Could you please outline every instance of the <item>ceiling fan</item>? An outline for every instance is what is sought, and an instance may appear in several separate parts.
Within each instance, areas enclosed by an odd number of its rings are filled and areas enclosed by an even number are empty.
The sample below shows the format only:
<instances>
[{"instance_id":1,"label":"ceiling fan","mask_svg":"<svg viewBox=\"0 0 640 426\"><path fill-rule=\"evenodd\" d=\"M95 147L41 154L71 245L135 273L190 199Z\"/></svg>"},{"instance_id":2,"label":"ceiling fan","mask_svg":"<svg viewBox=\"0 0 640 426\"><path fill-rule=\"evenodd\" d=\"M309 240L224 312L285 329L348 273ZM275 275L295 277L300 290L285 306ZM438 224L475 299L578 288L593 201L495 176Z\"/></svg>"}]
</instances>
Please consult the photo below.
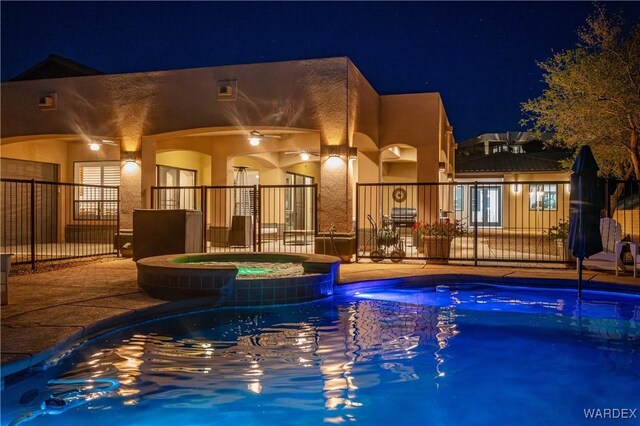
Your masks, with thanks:
<instances>
[{"instance_id":1,"label":"ceiling fan","mask_svg":"<svg viewBox=\"0 0 640 426\"><path fill-rule=\"evenodd\" d=\"M310 160L311 157L318 157L321 155L317 152L313 152L302 150L300 151L288 151L283 153L286 155L299 155L301 160L306 161Z\"/></svg>"},{"instance_id":2,"label":"ceiling fan","mask_svg":"<svg viewBox=\"0 0 640 426\"><path fill-rule=\"evenodd\" d=\"M99 139L94 139L89 142L89 147L91 151L98 151L101 149L102 145L114 146L118 146L120 145L116 142L112 140L105 139L97 140Z\"/></svg>"},{"instance_id":3,"label":"ceiling fan","mask_svg":"<svg viewBox=\"0 0 640 426\"><path fill-rule=\"evenodd\" d=\"M248 140L251 146L258 146L264 138L265 139L280 139L283 137L279 135L266 135L259 132L259 131L254 130L249 133L249 135Z\"/></svg>"}]
</instances>

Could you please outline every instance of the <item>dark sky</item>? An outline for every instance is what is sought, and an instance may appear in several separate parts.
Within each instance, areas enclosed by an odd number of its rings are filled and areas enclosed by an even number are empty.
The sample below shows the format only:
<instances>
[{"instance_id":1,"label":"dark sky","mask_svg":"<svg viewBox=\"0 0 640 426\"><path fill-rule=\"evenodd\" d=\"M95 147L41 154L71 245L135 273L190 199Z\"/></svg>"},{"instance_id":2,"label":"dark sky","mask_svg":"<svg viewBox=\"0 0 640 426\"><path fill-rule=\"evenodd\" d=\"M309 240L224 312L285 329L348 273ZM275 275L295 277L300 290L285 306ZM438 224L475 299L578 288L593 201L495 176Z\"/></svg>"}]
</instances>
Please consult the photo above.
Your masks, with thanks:
<instances>
[{"instance_id":1,"label":"dark sky","mask_svg":"<svg viewBox=\"0 0 640 426\"><path fill-rule=\"evenodd\" d=\"M380 94L439 91L458 141L486 132L498 132L519 129L520 103L542 93L541 74L535 62L548 58L554 50L572 48L578 40L576 32L592 9L591 2L257 2L44 2L1 2L1 79L6 81L53 53L70 58L108 73L119 73L338 56L349 56ZM622 10L628 22L639 22L640 2L606 2L608 10Z\"/></svg>"}]
</instances>

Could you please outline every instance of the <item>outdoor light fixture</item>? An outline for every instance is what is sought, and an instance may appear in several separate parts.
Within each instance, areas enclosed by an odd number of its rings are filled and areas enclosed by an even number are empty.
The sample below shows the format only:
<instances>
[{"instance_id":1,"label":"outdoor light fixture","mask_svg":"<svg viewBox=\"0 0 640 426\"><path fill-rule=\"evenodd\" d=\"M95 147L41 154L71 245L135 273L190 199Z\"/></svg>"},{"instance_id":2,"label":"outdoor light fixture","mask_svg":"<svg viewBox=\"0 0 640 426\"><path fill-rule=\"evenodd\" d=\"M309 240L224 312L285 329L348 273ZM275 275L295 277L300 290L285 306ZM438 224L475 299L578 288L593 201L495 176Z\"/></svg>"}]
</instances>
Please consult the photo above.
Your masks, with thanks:
<instances>
[{"instance_id":1,"label":"outdoor light fixture","mask_svg":"<svg viewBox=\"0 0 640 426\"><path fill-rule=\"evenodd\" d=\"M94 139L95 140L91 140L88 144L90 150L95 152L101 150L102 145L116 146L120 145L116 142L112 140L104 139L100 140Z\"/></svg>"},{"instance_id":2,"label":"outdoor light fixture","mask_svg":"<svg viewBox=\"0 0 640 426\"><path fill-rule=\"evenodd\" d=\"M251 146L259 146L262 140L262 137L260 133L254 130L255 131L250 132L248 140Z\"/></svg>"},{"instance_id":3,"label":"outdoor light fixture","mask_svg":"<svg viewBox=\"0 0 640 426\"><path fill-rule=\"evenodd\" d=\"M351 160L357 160L358 158L358 154L357 147L349 147L348 152L348 159Z\"/></svg>"},{"instance_id":4,"label":"outdoor light fixture","mask_svg":"<svg viewBox=\"0 0 640 426\"><path fill-rule=\"evenodd\" d=\"M339 158L340 156L339 150L339 146L335 145L330 145L327 150L328 154L328 157L333 158Z\"/></svg>"},{"instance_id":5,"label":"outdoor light fixture","mask_svg":"<svg viewBox=\"0 0 640 426\"><path fill-rule=\"evenodd\" d=\"M124 171L128 173L132 173L136 171L138 169L138 165L136 159L136 153L134 152L125 152L121 154L122 161L123 159L125 163L124 166Z\"/></svg>"},{"instance_id":6,"label":"outdoor light fixture","mask_svg":"<svg viewBox=\"0 0 640 426\"><path fill-rule=\"evenodd\" d=\"M440 162L438 163L439 167L439 171L441 172L444 172L446 170L446 166L445 162Z\"/></svg>"},{"instance_id":7,"label":"outdoor light fixture","mask_svg":"<svg viewBox=\"0 0 640 426\"><path fill-rule=\"evenodd\" d=\"M307 152L301 152L300 155L300 159L303 161L308 161L310 158L310 154Z\"/></svg>"},{"instance_id":8,"label":"outdoor light fixture","mask_svg":"<svg viewBox=\"0 0 640 426\"><path fill-rule=\"evenodd\" d=\"M265 135L259 132L259 131L254 130L249 133L249 137L248 140L251 146L259 146L263 139L280 139L283 137L279 135Z\"/></svg>"}]
</instances>

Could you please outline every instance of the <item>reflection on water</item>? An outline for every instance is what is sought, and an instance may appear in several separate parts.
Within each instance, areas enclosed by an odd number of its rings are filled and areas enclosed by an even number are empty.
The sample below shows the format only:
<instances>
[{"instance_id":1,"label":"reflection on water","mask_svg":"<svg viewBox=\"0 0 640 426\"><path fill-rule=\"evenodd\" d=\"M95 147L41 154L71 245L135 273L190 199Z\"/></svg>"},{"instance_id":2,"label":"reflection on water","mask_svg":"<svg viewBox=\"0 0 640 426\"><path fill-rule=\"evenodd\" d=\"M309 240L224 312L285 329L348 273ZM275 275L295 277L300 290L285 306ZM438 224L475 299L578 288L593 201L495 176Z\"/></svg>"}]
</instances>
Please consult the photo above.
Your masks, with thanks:
<instances>
[{"instance_id":1,"label":"reflection on water","mask_svg":"<svg viewBox=\"0 0 640 426\"><path fill-rule=\"evenodd\" d=\"M117 378L121 386L112 394L93 400L64 414L66 424L82 424L88 409L109 414L96 420L96 425L121 420L125 423L152 424L149 416L183 424L201 424L214 412L219 424L336 423L355 421L373 424L392 422L399 408L421 413L437 423L463 422L464 418L450 417L458 397L485 405L487 394L501 395L505 388L512 390L503 397L513 404L524 403L518 396L531 386L544 394L544 386L561 387L583 381L586 371L590 381L582 386L605 386L622 402L627 397L619 390L640 385L638 348L640 310L636 299L622 303L611 298L579 302L556 292L533 294L494 289L437 293L429 289L401 288L391 290L375 291L294 306L263 308L257 313L249 309L227 309L150 324L86 347L51 372L61 379ZM10 412L23 413L31 406L8 407ZM292 410L306 413L304 418L292 417ZM609 383L613 376L622 382ZM534 378L547 377L539 384Z\"/></svg>"}]
</instances>

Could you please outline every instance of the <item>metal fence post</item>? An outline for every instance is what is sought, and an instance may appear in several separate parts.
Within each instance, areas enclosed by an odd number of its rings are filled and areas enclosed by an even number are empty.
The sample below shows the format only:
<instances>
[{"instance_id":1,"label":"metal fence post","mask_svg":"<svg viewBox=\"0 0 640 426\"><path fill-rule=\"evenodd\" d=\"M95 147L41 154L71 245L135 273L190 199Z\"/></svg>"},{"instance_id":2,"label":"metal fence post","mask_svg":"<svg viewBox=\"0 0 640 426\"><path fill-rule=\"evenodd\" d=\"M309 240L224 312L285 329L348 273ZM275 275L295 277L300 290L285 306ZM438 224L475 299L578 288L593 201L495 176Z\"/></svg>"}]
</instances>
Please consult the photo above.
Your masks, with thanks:
<instances>
[{"instance_id":1,"label":"metal fence post","mask_svg":"<svg viewBox=\"0 0 640 426\"><path fill-rule=\"evenodd\" d=\"M473 210L474 226L474 265L477 266L478 264L478 222L477 217L479 200L478 199L478 183L476 180L474 183L474 194L473 198L474 202L472 206Z\"/></svg>"},{"instance_id":2,"label":"metal fence post","mask_svg":"<svg viewBox=\"0 0 640 426\"><path fill-rule=\"evenodd\" d=\"M355 214L356 218L355 223L355 244L356 248L355 253L356 262L360 261L359 260L359 216L360 218L359 211L360 207L359 200L359 192L360 184L356 182L356 210Z\"/></svg>"},{"instance_id":3,"label":"metal fence post","mask_svg":"<svg viewBox=\"0 0 640 426\"><path fill-rule=\"evenodd\" d=\"M150 205L150 209L154 209L156 208L155 203L155 195L156 187L152 186L151 187Z\"/></svg>"},{"instance_id":4,"label":"metal fence post","mask_svg":"<svg viewBox=\"0 0 640 426\"><path fill-rule=\"evenodd\" d=\"M253 221L254 225L253 232L253 252L257 252L260 251L260 246L259 242L260 234L260 195L261 185L254 185L253 195L254 199L253 206Z\"/></svg>"},{"instance_id":5,"label":"metal fence post","mask_svg":"<svg viewBox=\"0 0 640 426\"><path fill-rule=\"evenodd\" d=\"M203 252L207 252L207 220L208 216L207 207L208 202L207 199L207 188L204 184L201 187L201 201L202 223L202 232Z\"/></svg>"},{"instance_id":6,"label":"metal fence post","mask_svg":"<svg viewBox=\"0 0 640 426\"><path fill-rule=\"evenodd\" d=\"M116 217L116 253L117 257L120 257L121 248L120 231L120 208L121 204L120 199L120 187L119 185L116 189L117 208Z\"/></svg>"},{"instance_id":7,"label":"metal fence post","mask_svg":"<svg viewBox=\"0 0 640 426\"><path fill-rule=\"evenodd\" d=\"M35 181L33 178L30 183L31 194L30 195L30 207L31 213L30 228L31 236L30 240L31 246L31 267L34 272L36 268L36 254L35 256L36 245L35 240L36 236L35 225L36 221L35 218L36 214L35 201Z\"/></svg>"}]
</instances>

